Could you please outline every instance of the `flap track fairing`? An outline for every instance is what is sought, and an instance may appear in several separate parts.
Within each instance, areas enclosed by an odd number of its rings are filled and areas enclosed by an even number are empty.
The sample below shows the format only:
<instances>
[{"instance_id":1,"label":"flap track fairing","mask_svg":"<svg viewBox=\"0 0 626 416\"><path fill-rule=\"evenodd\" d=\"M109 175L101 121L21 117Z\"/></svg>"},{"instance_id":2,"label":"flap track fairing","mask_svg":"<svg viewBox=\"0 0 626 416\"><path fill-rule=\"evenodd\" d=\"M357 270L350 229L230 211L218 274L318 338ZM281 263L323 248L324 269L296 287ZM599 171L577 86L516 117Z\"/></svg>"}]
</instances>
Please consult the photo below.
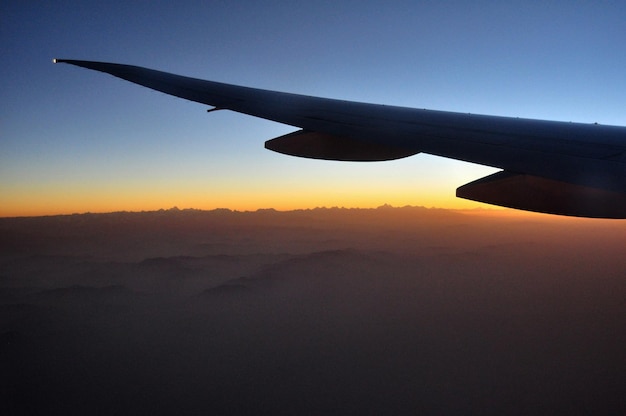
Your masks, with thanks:
<instances>
[{"instance_id":1,"label":"flap track fairing","mask_svg":"<svg viewBox=\"0 0 626 416\"><path fill-rule=\"evenodd\" d=\"M305 130L300 130L265 142L265 148L284 154L307 158L342 161L356 161L361 162L394 160L414 155L420 152L402 148L358 140Z\"/></svg>"}]
</instances>

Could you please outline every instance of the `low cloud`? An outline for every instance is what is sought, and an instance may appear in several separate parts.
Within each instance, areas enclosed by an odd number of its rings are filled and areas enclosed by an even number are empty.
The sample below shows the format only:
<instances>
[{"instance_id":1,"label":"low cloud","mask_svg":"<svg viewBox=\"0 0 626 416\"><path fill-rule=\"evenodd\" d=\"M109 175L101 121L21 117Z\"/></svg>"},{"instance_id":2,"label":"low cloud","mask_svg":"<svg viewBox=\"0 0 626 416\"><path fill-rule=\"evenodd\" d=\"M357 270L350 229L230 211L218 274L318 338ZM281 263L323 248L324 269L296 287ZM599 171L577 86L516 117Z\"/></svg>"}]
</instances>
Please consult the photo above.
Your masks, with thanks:
<instances>
[{"instance_id":1,"label":"low cloud","mask_svg":"<svg viewBox=\"0 0 626 416\"><path fill-rule=\"evenodd\" d=\"M332 414L503 414L513 413L622 414L626 412L623 390L626 361L622 348L626 341L626 259L623 255L626 226L620 221L562 219L549 216L482 215L412 207L369 210L323 209L280 212L269 210L252 212L177 210L140 213L91 214L53 217L0 219L0 364L3 372L1 410L3 414L83 413Z\"/></svg>"}]
</instances>

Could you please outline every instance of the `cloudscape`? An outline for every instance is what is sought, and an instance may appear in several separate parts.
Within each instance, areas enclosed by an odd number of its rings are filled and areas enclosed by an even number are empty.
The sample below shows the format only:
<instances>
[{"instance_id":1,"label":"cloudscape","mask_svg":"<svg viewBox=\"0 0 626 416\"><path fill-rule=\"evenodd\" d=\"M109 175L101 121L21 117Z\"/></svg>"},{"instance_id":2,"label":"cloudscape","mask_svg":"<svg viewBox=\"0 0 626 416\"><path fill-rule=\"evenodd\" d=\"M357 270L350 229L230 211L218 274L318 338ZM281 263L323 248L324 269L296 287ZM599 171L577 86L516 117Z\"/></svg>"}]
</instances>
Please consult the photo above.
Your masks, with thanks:
<instances>
[{"instance_id":1,"label":"cloudscape","mask_svg":"<svg viewBox=\"0 0 626 416\"><path fill-rule=\"evenodd\" d=\"M568 218L498 209L455 197L455 188L497 171L493 168L422 154L388 162L336 162L289 157L264 149L263 142L294 132L294 127L227 111L207 112L207 107L71 65L52 65L52 57L123 63L219 82L333 99L434 110L615 126L626 126L623 40L626 36L626 8L619 2L385 2L381 1L305 2L152 2L61 0L53 2L16 1L0 3L0 33L3 54L0 81L0 414L311 415L626 414L626 256L626 221ZM624 155L616 152L606 156L617 164Z\"/></svg>"},{"instance_id":2,"label":"cloudscape","mask_svg":"<svg viewBox=\"0 0 626 416\"><path fill-rule=\"evenodd\" d=\"M395 208L384 206L377 209L324 208L293 211L170 210L0 219L0 320L3 414L65 413L238 414L623 414L626 408L623 391L626 362L622 349L626 338L624 226L620 221L559 219L548 216L512 216L497 212L461 212L415 207Z\"/></svg>"}]
</instances>

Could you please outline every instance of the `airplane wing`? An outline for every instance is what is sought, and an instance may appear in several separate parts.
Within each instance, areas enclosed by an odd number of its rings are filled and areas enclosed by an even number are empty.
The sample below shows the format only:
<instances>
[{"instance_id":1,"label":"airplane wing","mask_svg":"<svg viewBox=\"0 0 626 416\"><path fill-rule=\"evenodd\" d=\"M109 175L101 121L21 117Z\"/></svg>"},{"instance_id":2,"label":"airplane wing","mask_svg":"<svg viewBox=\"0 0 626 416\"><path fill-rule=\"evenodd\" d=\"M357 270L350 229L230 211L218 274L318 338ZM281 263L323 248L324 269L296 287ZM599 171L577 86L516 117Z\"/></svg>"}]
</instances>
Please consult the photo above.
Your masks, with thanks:
<instances>
[{"instance_id":1,"label":"airplane wing","mask_svg":"<svg viewBox=\"0 0 626 416\"><path fill-rule=\"evenodd\" d=\"M267 141L264 147L278 152L299 157L347 161L385 161L410 156L420 152L500 168L501 171L457 188L457 196L491 204L531 211L574 216L606 218L626 218L626 127L536 120L427 110L347 101L307 96L239 86L181 76L136 66L90 61L55 59L54 63L66 63L107 73L134 83L181 98L298 127L298 131Z\"/></svg>"}]
</instances>

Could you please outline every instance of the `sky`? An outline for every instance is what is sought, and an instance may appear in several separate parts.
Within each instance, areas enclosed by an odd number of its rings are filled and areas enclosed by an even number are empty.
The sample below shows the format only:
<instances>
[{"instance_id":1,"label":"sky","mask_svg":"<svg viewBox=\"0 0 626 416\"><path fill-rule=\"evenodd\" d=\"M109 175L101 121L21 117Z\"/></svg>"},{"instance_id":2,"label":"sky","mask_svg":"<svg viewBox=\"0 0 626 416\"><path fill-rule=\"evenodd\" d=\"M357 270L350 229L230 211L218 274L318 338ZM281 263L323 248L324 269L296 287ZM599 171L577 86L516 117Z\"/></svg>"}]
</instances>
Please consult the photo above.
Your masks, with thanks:
<instances>
[{"instance_id":1,"label":"sky","mask_svg":"<svg viewBox=\"0 0 626 416\"><path fill-rule=\"evenodd\" d=\"M52 58L95 60L137 65L204 79L309 95L402 106L487 114L626 126L623 40L626 36L626 5L622 2L403 2L349 1L339 2L135 1L60 1L1 2L0 9L0 43L3 59L0 72L0 217L178 208L254 210L260 208L294 209L321 206L361 207L418 205L458 209L486 206L455 198L456 187L496 171L487 167L425 155L381 163L352 163L309 160L276 154L263 148L264 141L291 132L296 128L226 111L207 114L203 105L175 98L99 73L65 65L52 65Z\"/></svg>"}]
</instances>

